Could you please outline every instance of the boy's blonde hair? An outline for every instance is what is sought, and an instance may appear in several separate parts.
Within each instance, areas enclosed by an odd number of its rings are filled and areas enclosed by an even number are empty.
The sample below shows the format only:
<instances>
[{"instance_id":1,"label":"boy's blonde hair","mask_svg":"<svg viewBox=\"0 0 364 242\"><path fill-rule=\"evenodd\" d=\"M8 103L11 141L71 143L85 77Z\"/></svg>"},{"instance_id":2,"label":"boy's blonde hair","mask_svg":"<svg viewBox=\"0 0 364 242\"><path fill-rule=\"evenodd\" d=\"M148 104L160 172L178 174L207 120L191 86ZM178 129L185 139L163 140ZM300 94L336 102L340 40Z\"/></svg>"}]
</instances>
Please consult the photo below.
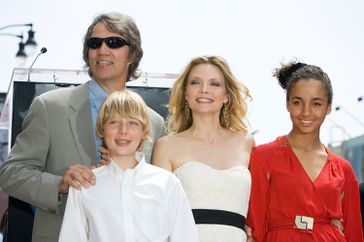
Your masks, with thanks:
<instances>
[{"instance_id":1,"label":"boy's blonde hair","mask_svg":"<svg viewBox=\"0 0 364 242\"><path fill-rule=\"evenodd\" d=\"M119 116L126 117L136 119L141 122L142 126L143 135L138 150L141 150L145 141L149 138L149 132L150 128L149 119L147 111L147 107L145 103L141 97L137 93L127 90L115 92L109 95L102 105L100 109L96 124L96 134L98 138L102 138L104 131L104 124L116 115L121 115ZM103 144L105 146L104 141Z\"/></svg>"}]
</instances>

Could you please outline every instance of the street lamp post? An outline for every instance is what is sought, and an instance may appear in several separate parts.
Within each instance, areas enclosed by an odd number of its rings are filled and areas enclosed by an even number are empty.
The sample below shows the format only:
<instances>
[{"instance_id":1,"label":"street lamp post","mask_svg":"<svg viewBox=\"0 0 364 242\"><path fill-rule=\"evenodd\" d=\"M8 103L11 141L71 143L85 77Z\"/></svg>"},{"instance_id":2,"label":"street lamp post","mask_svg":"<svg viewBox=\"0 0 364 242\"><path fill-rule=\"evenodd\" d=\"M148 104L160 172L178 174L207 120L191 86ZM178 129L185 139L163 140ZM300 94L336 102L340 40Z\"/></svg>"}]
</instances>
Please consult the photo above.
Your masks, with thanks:
<instances>
[{"instance_id":1,"label":"street lamp post","mask_svg":"<svg viewBox=\"0 0 364 242\"><path fill-rule=\"evenodd\" d=\"M33 25L32 23L28 23L26 24L13 24L0 27L0 31L0 36L9 36L21 38L21 40L19 44L19 49L16 54L16 57L24 58L26 57L34 54L36 49L37 44L34 37L35 36L35 32L33 30ZM11 33L7 33L1 32L2 31L6 29L12 28L16 28L14 27L27 27L29 28L28 33L28 38L26 42L24 44L23 39L23 35L18 35Z\"/></svg>"},{"instance_id":2,"label":"street lamp post","mask_svg":"<svg viewBox=\"0 0 364 242\"><path fill-rule=\"evenodd\" d=\"M18 35L10 33L0 33L0 36L9 36L16 37L21 39L19 43L19 48L16 54L16 57L25 57L27 56L25 52L25 43L23 41L23 35Z\"/></svg>"}]
</instances>

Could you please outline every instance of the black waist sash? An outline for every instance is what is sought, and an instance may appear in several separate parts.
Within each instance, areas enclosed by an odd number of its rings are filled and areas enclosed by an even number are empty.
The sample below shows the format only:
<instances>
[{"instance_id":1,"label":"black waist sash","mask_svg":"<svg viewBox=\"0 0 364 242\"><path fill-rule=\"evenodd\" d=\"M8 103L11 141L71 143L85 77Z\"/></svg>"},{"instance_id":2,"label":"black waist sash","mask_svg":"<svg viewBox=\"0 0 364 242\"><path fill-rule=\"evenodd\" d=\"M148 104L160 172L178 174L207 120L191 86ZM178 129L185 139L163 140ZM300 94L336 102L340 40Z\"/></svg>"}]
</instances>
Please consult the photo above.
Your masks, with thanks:
<instances>
[{"instance_id":1,"label":"black waist sash","mask_svg":"<svg viewBox=\"0 0 364 242\"><path fill-rule=\"evenodd\" d=\"M205 209L192 209L192 211L194 218L196 224L217 224L228 225L236 227L241 229L245 231L245 222L246 218L243 216L239 214L232 212L223 210Z\"/></svg>"}]
</instances>

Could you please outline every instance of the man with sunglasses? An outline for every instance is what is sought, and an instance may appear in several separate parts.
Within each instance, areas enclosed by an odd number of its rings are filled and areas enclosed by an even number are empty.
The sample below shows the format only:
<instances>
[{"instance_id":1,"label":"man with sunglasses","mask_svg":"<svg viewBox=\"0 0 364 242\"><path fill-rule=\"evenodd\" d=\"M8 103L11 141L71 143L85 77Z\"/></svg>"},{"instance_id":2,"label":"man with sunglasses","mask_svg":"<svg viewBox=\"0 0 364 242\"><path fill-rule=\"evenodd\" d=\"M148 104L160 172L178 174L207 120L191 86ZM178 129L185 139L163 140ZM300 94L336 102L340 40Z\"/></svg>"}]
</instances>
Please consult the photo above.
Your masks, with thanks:
<instances>
[{"instance_id":1,"label":"man with sunglasses","mask_svg":"<svg viewBox=\"0 0 364 242\"><path fill-rule=\"evenodd\" d=\"M91 169L100 159L97 149L101 142L95 137L95 125L99 108L107 96L114 91L124 90L126 82L137 77L137 69L143 54L139 30L134 22L129 16L114 12L98 15L88 29L84 38L83 49L83 57L89 74L92 79L88 82L73 88L66 88L50 91L35 98L23 123L23 131L19 134L7 161L0 166L0 187L11 196L34 205L36 209L33 228L32 242L57 242L62 221L64 209L67 198L68 188L71 186L79 190L82 187L87 188L97 183ZM151 140L145 146L143 151L149 161L154 141L164 134L163 118L149 108L149 117L151 121Z\"/></svg>"}]
</instances>

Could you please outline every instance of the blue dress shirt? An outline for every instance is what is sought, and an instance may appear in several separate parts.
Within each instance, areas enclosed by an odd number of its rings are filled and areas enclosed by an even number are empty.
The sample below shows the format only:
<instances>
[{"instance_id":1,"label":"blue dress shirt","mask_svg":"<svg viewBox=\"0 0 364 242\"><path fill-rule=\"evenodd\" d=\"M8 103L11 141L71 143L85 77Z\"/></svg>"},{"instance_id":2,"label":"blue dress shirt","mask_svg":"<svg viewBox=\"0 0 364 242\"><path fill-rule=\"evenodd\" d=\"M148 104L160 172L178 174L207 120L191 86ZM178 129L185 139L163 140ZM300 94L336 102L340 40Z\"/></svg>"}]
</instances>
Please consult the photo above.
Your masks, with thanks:
<instances>
[{"instance_id":1,"label":"blue dress shirt","mask_svg":"<svg viewBox=\"0 0 364 242\"><path fill-rule=\"evenodd\" d=\"M98 151L98 147L102 144L100 139L96 137L96 123L98 115L99 110L104 101L107 97L109 94L97 84L95 80L91 80L89 83L89 94L90 108L92 116L94 135L96 147L96 155L97 159L96 163L99 163L101 159L101 155Z\"/></svg>"}]
</instances>

